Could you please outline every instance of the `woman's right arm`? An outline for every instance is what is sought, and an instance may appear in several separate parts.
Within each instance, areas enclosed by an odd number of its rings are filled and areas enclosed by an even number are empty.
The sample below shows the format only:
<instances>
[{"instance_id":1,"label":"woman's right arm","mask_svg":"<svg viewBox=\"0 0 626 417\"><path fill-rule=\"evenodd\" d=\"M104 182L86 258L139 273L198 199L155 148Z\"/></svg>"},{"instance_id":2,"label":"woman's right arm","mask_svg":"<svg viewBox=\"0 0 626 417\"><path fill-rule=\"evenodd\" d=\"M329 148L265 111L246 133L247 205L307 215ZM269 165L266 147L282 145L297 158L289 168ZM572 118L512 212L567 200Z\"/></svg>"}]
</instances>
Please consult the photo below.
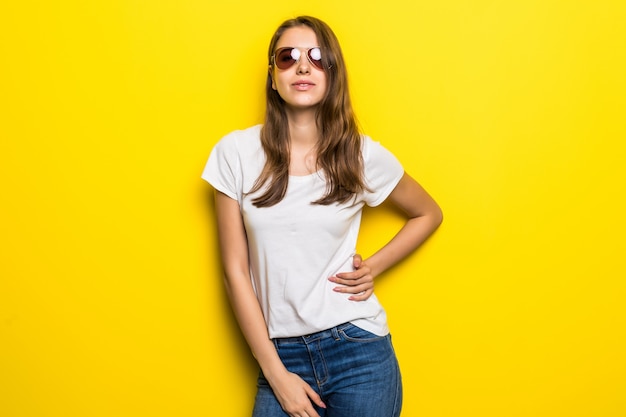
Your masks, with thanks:
<instances>
[{"instance_id":1,"label":"woman's right arm","mask_svg":"<svg viewBox=\"0 0 626 417\"><path fill-rule=\"evenodd\" d=\"M216 190L215 203L220 251L225 275L225 285L231 305L242 332L265 377L270 384L284 410L291 415L307 414L312 417L319 417L312 406L311 400L321 407L325 407L319 396L307 383L284 367L269 336L263 314L253 289L249 273L248 244L239 205L237 201Z\"/></svg>"}]
</instances>

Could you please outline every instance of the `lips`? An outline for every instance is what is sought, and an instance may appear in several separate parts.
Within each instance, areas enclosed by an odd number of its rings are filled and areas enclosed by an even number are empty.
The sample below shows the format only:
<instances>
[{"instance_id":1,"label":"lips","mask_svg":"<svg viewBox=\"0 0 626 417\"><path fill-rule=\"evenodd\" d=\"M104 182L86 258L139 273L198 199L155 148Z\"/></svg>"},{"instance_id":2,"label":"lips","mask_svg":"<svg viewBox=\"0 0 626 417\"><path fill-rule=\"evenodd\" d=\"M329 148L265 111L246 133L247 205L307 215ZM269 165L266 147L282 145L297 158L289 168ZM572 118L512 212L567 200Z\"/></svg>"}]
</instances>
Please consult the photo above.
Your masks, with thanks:
<instances>
[{"instance_id":1,"label":"lips","mask_svg":"<svg viewBox=\"0 0 626 417\"><path fill-rule=\"evenodd\" d=\"M291 84L298 90L307 90L315 86L315 85L316 84L311 81L307 80L299 80Z\"/></svg>"}]
</instances>

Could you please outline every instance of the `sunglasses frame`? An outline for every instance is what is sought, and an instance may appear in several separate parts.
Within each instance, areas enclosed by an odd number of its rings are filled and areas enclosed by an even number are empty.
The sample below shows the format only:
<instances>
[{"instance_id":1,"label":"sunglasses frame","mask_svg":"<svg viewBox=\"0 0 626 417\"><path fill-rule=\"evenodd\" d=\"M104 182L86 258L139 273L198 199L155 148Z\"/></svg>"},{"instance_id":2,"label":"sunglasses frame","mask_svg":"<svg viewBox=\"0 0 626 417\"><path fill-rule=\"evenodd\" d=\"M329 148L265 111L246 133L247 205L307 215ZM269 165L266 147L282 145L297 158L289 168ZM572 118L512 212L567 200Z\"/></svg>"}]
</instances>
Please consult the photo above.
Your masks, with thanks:
<instances>
[{"instance_id":1,"label":"sunglasses frame","mask_svg":"<svg viewBox=\"0 0 626 417\"><path fill-rule=\"evenodd\" d=\"M271 57L271 64L280 70L287 70L299 62L303 55L305 55L310 64L316 68L323 71L323 70L331 68L329 65L328 68L325 68L321 59L318 61L311 58L309 54L314 49L319 49L321 54L321 48L318 46L308 48L288 47L282 47L278 49L273 53ZM296 49L296 50L300 51L300 56L292 64L285 68L281 68L277 65L276 60L277 55L282 51L287 49L292 50Z\"/></svg>"}]
</instances>

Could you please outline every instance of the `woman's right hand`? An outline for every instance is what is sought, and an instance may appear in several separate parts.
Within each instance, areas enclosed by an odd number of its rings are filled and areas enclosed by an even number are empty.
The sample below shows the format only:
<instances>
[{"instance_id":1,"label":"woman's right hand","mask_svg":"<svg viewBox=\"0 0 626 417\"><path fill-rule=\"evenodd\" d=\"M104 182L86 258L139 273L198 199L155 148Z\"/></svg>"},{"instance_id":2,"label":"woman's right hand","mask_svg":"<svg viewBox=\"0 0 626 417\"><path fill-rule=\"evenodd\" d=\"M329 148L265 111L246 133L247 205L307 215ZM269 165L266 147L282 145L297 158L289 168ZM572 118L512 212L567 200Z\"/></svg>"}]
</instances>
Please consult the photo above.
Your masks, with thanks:
<instances>
[{"instance_id":1,"label":"woman's right hand","mask_svg":"<svg viewBox=\"0 0 626 417\"><path fill-rule=\"evenodd\" d=\"M326 405L322 402L321 398L301 377L296 374L286 371L286 373L277 378L272 381L268 380L283 410L291 417L320 417L313 407L313 403L322 408L326 408Z\"/></svg>"}]
</instances>

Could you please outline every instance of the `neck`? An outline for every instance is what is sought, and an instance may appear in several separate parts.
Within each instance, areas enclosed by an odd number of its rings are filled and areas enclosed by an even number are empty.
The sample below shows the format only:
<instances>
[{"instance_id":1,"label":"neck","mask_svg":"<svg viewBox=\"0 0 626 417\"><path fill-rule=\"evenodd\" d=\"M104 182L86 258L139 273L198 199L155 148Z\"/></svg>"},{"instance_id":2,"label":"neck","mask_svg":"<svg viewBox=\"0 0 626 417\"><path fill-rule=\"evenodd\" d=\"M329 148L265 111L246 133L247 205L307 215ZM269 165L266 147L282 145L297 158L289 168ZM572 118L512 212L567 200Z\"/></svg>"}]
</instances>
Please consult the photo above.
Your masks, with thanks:
<instances>
[{"instance_id":1,"label":"neck","mask_svg":"<svg viewBox=\"0 0 626 417\"><path fill-rule=\"evenodd\" d=\"M317 143L319 137L315 114L315 109L308 109L305 111L288 111L288 115L290 136L292 146L305 146L309 148Z\"/></svg>"},{"instance_id":2,"label":"neck","mask_svg":"<svg viewBox=\"0 0 626 417\"><path fill-rule=\"evenodd\" d=\"M317 168L317 156L316 149L319 137L315 113L315 109L310 109L300 110L292 109L287 112L289 124L290 142L290 151L289 174L298 176L312 174Z\"/></svg>"}]
</instances>

